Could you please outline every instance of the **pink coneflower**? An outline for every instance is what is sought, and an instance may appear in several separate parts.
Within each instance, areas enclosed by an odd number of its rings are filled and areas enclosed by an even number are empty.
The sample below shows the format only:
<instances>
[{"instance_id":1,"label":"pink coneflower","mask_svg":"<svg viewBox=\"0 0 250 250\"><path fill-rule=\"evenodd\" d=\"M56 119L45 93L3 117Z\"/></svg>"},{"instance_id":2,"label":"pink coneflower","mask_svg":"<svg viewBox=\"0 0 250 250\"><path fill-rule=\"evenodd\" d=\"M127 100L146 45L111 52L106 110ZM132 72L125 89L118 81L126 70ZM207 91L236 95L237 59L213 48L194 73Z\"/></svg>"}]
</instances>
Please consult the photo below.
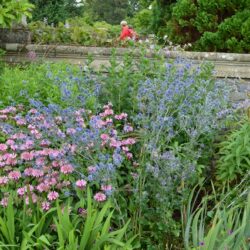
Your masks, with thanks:
<instances>
[{"instance_id":1,"label":"pink coneflower","mask_svg":"<svg viewBox=\"0 0 250 250\"><path fill-rule=\"evenodd\" d=\"M111 118L107 118L106 121L105 121L107 125L110 124L114 123L113 122L113 120Z\"/></svg>"},{"instance_id":2,"label":"pink coneflower","mask_svg":"<svg viewBox=\"0 0 250 250\"><path fill-rule=\"evenodd\" d=\"M36 165L41 166L45 164L46 158L44 157L40 157L36 159Z\"/></svg>"},{"instance_id":3,"label":"pink coneflower","mask_svg":"<svg viewBox=\"0 0 250 250\"><path fill-rule=\"evenodd\" d=\"M128 152L129 150L129 148L125 146L123 146L122 149L124 152Z\"/></svg>"},{"instance_id":4,"label":"pink coneflower","mask_svg":"<svg viewBox=\"0 0 250 250\"><path fill-rule=\"evenodd\" d=\"M34 141L32 140L26 140L25 143L26 146L30 147L34 145Z\"/></svg>"},{"instance_id":5,"label":"pink coneflower","mask_svg":"<svg viewBox=\"0 0 250 250\"><path fill-rule=\"evenodd\" d=\"M101 120L98 120L96 123L96 124L98 128L102 128L102 127L106 126L106 122Z\"/></svg>"},{"instance_id":6,"label":"pink coneflower","mask_svg":"<svg viewBox=\"0 0 250 250\"><path fill-rule=\"evenodd\" d=\"M18 146L16 145L10 145L10 148L14 151L16 151L18 148Z\"/></svg>"},{"instance_id":7,"label":"pink coneflower","mask_svg":"<svg viewBox=\"0 0 250 250\"><path fill-rule=\"evenodd\" d=\"M74 167L73 169L72 165L68 164L61 166L61 168L60 168L62 173L67 174L72 173L74 171Z\"/></svg>"},{"instance_id":8,"label":"pink coneflower","mask_svg":"<svg viewBox=\"0 0 250 250\"><path fill-rule=\"evenodd\" d=\"M24 195L26 190L24 189L26 188L19 188L17 189L17 193L19 196L23 196Z\"/></svg>"},{"instance_id":9,"label":"pink coneflower","mask_svg":"<svg viewBox=\"0 0 250 250\"><path fill-rule=\"evenodd\" d=\"M21 177L21 173L18 171L11 171L8 175L9 179L16 180L20 179Z\"/></svg>"},{"instance_id":10,"label":"pink coneflower","mask_svg":"<svg viewBox=\"0 0 250 250\"><path fill-rule=\"evenodd\" d=\"M104 193L100 192L99 192L95 194L94 199L99 202L102 202L106 200L106 195Z\"/></svg>"},{"instance_id":11,"label":"pink coneflower","mask_svg":"<svg viewBox=\"0 0 250 250\"><path fill-rule=\"evenodd\" d=\"M14 145L15 143L15 141L11 139L8 139L6 142L7 145Z\"/></svg>"},{"instance_id":12,"label":"pink coneflower","mask_svg":"<svg viewBox=\"0 0 250 250\"><path fill-rule=\"evenodd\" d=\"M136 140L133 138L129 138L127 139L126 139L121 142L123 146L124 145L132 145L136 143Z\"/></svg>"},{"instance_id":13,"label":"pink coneflower","mask_svg":"<svg viewBox=\"0 0 250 250\"><path fill-rule=\"evenodd\" d=\"M7 159L6 160L6 164L9 165L13 166L17 164L17 159L15 159L16 155L17 154L9 154Z\"/></svg>"},{"instance_id":14,"label":"pink coneflower","mask_svg":"<svg viewBox=\"0 0 250 250\"><path fill-rule=\"evenodd\" d=\"M116 148L121 147L122 143L121 142L116 140L113 138L111 138L110 145L110 147L115 147Z\"/></svg>"},{"instance_id":15,"label":"pink coneflower","mask_svg":"<svg viewBox=\"0 0 250 250\"><path fill-rule=\"evenodd\" d=\"M49 156L55 158L57 158L60 154L61 152L59 150L55 150L51 149L49 153Z\"/></svg>"},{"instance_id":16,"label":"pink coneflower","mask_svg":"<svg viewBox=\"0 0 250 250\"><path fill-rule=\"evenodd\" d=\"M41 139L42 138L42 134L41 133L37 133L36 135L35 133L35 138L37 139Z\"/></svg>"},{"instance_id":17,"label":"pink coneflower","mask_svg":"<svg viewBox=\"0 0 250 250\"><path fill-rule=\"evenodd\" d=\"M56 200L59 196L59 194L55 191L51 191L47 196L47 198L51 201Z\"/></svg>"},{"instance_id":18,"label":"pink coneflower","mask_svg":"<svg viewBox=\"0 0 250 250\"><path fill-rule=\"evenodd\" d=\"M112 185L101 185L101 190L104 191L111 191L112 189Z\"/></svg>"},{"instance_id":19,"label":"pink coneflower","mask_svg":"<svg viewBox=\"0 0 250 250\"><path fill-rule=\"evenodd\" d=\"M126 113L122 113L118 115L115 115L115 119L119 120L126 119L128 115Z\"/></svg>"},{"instance_id":20,"label":"pink coneflower","mask_svg":"<svg viewBox=\"0 0 250 250\"><path fill-rule=\"evenodd\" d=\"M29 131L30 130L35 130L36 128L34 125L30 124L28 126Z\"/></svg>"},{"instance_id":21,"label":"pink coneflower","mask_svg":"<svg viewBox=\"0 0 250 250\"><path fill-rule=\"evenodd\" d=\"M25 119L17 119L16 122L16 124L22 126L22 125L26 125L27 123Z\"/></svg>"},{"instance_id":22,"label":"pink coneflower","mask_svg":"<svg viewBox=\"0 0 250 250\"><path fill-rule=\"evenodd\" d=\"M43 171L38 169L34 169L32 173L32 176L35 177L41 177L45 174L44 173Z\"/></svg>"},{"instance_id":23,"label":"pink coneflower","mask_svg":"<svg viewBox=\"0 0 250 250\"><path fill-rule=\"evenodd\" d=\"M51 143L49 140L43 140L40 142L40 146L45 147L49 146Z\"/></svg>"},{"instance_id":24,"label":"pink coneflower","mask_svg":"<svg viewBox=\"0 0 250 250\"><path fill-rule=\"evenodd\" d=\"M44 211L48 211L50 208L50 203L46 201L42 202L42 208Z\"/></svg>"},{"instance_id":25,"label":"pink coneflower","mask_svg":"<svg viewBox=\"0 0 250 250\"><path fill-rule=\"evenodd\" d=\"M87 183L85 180L81 179L82 180L77 180L76 182L76 186L81 189L84 189L86 187Z\"/></svg>"},{"instance_id":26,"label":"pink coneflower","mask_svg":"<svg viewBox=\"0 0 250 250\"><path fill-rule=\"evenodd\" d=\"M133 154L129 152L127 153L126 154L126 155L129 160L133 158Z\"/></svg>"},{"instance_id":27,"label":"pink coneflower","mask_svg":"<svg viewBox=\"0 0 250 250\"><path fill-rule=\"evenodd\" d=\"M47 192L50 188L50 186L49 185L44 183L40 183L36 188L40 193L45 192Z\"/></svg>"},{"instance_id":28,"label":"pink coneflower","mask_svg":"<svg viewBox=\"0 0 250 250\"><path fill-rule=\"evenodd\" d=\"M4 177L0 177L0 185L4 185L8 183L8 179L9 180L7 176L2 176Z\"/></svg>"},{"instance_id":29,"label":"pink coneflower","mask_svg":"<svg viewBox=\"0 0 250 250\"><path fill-rule=\"evenodd\" d=\"M115 114L114 113L114 111L112 109L108 108L106 109L105 109L103 113L100 113L101 118L102 117L105 117L111 115Z\"/></svg>"},{"instance_id":30,"label":"pink coneflower","mask_svg":"<svg viewBox=\"0 0 250 250\"><path fill-rule=\"evenodd\" d=\"M2 199L0 203L3 207L7 207L8 205L8 197L7 199L6 197Z\"/></svg>"},{"instance_id":31,"label":"pink coneflower","mask_svg":"<svg viewBox=\"0 0 250 250\"><path fill-rule=\"evenodd\" d=\"M18 133L14 134L11 138L12 139L26 139L27 135L23 133Z\"/></svg>"},{"instance_id":32,"label":"pink coneflower","mask_svg":"<svg viewBox=\"0 0 250 250\"><path fill-rule=\"evenodd\" d=\"M0 144L0 151L4 152L5 151L9 148L8 147L6 144Z\"/></svg>"},{"instance_id":33,"label":"pink coneflower","mask_svg":"<svg viewBox=\"0 0 250 250\"><path fill-rule=\"evenodd\" d=\"M38 112L35 108L33 108L29 110L28 113L35 114Z\"/></svg>"},{"instance_id":34,"label":"pink coneflower","mask_svg":"<svg viewBox=\"0 0 250 250\"><path fill-rule=\"evenodd\" d=\"M107 134L101 134L101 136L100 136L102 140L106 140L105 141L109 139L109 135Z\"/></svg>"},{"instance_id":35,"label":"pink coneflower","mask_svg":"<svg viewBox=\"0 0 250 250\"><path fill-rule=\"evenodd\" d=\"M59 162L57 161L52 161L52 166L55 167L55 168L60 166Z\"/></svg>"},{"instance_id":36,"label":"pink coneflower","mask_svg":"<svg viewBox=\"0 0 250 250\"><path fill-rule=\"evenodd\" d=\"M21 159L27 161L33 160L34 156L35 155L31 152L23 152L21 155Z\"/></svg>"},{"instance_id":37,"label":"pink coneflower","mask_svg":"<svg viewBox=\"0 0 250 250\"><path fill-rule=\"evenodd\" d=\"M76 152L77 148L77 145L74 144L70 146L70 151L72 154Z\"/></svg>"},{"instance_id":38,"label":"pink coneflower","mask_svg":"<svg viewBox=\"0 0 250 250\"><path fill-rule=\"evenodd\" d=\"M33 171L34 169L30 167L28 169L27 167L24 171L24 174L27 176L33 176Z\"/></svg>"},{"instance_id":39,"label":"pink coneflower","mask_svg":"<svg viewBox=\"0 0 250 250\"><path fill-rule=\"evenodd\" d=\"M52 178L50 179L48 184L52 186L56 185L58 182L56 178Z\"/></svg>"}]
</instances>

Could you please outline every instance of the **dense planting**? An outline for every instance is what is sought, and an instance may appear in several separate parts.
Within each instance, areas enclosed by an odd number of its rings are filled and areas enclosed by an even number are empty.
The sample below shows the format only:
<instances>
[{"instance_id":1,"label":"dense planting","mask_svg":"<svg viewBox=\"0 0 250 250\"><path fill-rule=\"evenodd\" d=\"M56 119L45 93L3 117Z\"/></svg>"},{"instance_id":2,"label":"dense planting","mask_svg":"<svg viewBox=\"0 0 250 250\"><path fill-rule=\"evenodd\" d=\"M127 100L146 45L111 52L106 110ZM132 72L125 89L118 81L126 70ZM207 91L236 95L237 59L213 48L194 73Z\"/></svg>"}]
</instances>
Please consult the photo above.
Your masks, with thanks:
<instances>
[{"instance_id":1,"label":"dense planting","mask_svg":"<svg viewBox=\"0 0 250 250\"><path fill-rule=\"evenodd\" d=\"M164 61L156 52L156 60L146 59L142 50L139 60L132 60L133 56L127 55L123 58L123 67L119 67L114 53L105 75L93 71L89 65L77 66L62 64L35 63L18 68L4 67L0 75L1 97L0 122L0 244L1 248L44 249L167 249L171 247L175 249L217 249L224 248L247 249L250 232L247 222L249 218L249 163L248 144L249 118L245 114L245 109L249 109L249 101L232 106L230 100L231 89L213 78L211 65L203 64L198 67L187 61L181 59Z\"/></svg>"}]
</instances>

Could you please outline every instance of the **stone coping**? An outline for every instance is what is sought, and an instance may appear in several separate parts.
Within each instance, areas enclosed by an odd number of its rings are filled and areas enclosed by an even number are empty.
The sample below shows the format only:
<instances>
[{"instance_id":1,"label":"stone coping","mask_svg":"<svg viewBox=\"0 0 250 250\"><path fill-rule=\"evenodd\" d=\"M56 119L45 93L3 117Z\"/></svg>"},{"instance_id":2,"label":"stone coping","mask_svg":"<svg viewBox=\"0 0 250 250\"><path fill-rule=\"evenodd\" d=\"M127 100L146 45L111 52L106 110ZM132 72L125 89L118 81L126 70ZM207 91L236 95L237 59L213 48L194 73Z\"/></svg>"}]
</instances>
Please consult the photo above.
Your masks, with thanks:
<instances>
[{"instance_id":1,"label":"stone coping","mask_svg":"<svg viewBox=\"0 0 250 250\"><path fill-rule=\"evenodd\" d=\"M140 49L136 48L118 48L96 47L73 46L59 45L47 45L27 44L29 45L14 43L6 44L1 44L0 47L7 51L16 52L23 52L34 51L38 53L46 54L50 53L57 54L68 54L85 56L90 55L97 56L95 55L103 56L107 56L111 55L114 48L117 56L122 56L126 53L131 53L135 56L140 56ZM175 58L180 57L195 60L215 61L234 62L250 63L250 54L229 53L209 52L200 52L178 51L169 51L165 49L161 49L158 53L168 58ZM154 50L150 49L146 49L146 56L153 57L155 54Z\"/></svg>"},{"instance_id":2,"label":"stone coping","mask_svg":"<svg viewBox=\"0 0 250 250\"><path fill-rule=\"evenodd\" d=\"M101 70L105 72L102 66L106 66L110 65L110 57L114 50L118 61L122 63L122 57L129 52L136 60L140 55L142 51L138 48L116 48L94 47L73 46L59 45L45 45L29 44L7 43L5 44L0 44L0 48L6 49L6 53L3 59L7 62L14 64L26 62L30 62L34 59L28 57L28 52L33 51L36 53L36 60L41 59L45 61L57 62L58 61L64 61L73 64L84 64L90 55L93 59L91 66L96 70ZM167 59L182 58L187 59L192 61L194 65L198 65L203 62L211 62L214 66L215 72L215 76L219 78L229 78L250 79L250 54L223 53L211 52L199 52L177 51L168 51L164 49L157 51L147 48L145 56L157 61L158 55L163 56Z\"/></svg>"}]
</instances>

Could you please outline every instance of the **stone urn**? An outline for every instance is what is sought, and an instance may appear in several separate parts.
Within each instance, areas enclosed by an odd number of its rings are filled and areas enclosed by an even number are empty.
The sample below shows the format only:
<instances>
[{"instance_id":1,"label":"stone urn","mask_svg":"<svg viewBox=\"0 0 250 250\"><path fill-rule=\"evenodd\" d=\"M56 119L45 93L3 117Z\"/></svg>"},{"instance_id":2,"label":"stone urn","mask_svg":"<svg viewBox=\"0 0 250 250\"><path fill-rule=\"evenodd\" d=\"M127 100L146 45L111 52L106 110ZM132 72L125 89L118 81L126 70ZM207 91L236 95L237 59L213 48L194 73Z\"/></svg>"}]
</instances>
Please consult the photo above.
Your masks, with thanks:
<instances>
[{"instance_id":1,"label":"stone urn","mask_svg":"<svg viewBox=\"0 0 250 250\"><path fill-rule=\"evenodd\" d=\"M11 29L4 28L0 28L0 44L12 43L29 44L31 43L31 32L28 30L27 25L26 16L22 16L21 23L19 24L14 24Z\"/></svg>"}]
</instances>

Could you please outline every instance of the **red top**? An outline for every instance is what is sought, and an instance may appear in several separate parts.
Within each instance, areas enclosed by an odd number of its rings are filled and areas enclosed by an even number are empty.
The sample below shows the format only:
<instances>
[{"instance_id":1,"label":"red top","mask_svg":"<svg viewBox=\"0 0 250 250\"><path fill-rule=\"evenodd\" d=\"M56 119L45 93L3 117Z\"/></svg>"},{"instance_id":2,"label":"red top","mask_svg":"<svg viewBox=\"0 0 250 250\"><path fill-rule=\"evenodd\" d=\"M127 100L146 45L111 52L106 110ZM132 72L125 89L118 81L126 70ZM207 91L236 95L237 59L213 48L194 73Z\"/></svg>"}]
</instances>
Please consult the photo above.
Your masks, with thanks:
<instances>
[{"instance_id":1,"label":"red top","mask_svg":"<svg viewBox=\"0 0 250 250\"><path fill-rule=\"evenodd\" d=\"M120 37L121 40L124 40L129 37L132 38L132 34L129 28L127 27L129 26L124 26L123 25L122 30Z\"/></svg>"}]
</instances>

